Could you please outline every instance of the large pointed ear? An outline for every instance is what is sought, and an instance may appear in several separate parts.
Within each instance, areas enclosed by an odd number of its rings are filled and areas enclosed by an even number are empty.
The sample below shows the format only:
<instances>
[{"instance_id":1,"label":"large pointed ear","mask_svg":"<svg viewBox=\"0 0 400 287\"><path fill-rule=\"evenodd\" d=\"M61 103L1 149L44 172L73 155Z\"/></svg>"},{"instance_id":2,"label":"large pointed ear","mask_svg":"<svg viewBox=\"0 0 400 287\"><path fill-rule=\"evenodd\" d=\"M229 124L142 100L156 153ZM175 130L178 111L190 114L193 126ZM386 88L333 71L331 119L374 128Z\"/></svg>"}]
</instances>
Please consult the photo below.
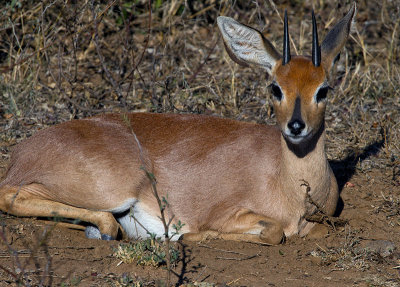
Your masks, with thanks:
<instances>
[{"instance_id":1,"label":"large pointed ear","mask_svg":"<svg viewBox=\"0 0 400 287\"><path fill-rule=\"evenodd\" d=\"M263 68L265 68L270 75L277 62L281 57L272 44L257 30L242 24L229 17L221 16L217 18L218 25L224 40L225 47L232 60L243 66L247 66L250 64L254 64Z\"/></svg>"},{"instance_id":2,"label":"large pointed ear","mask_svg":"<svg viewBox=\"0 0 400 287\"><path fill-rule=\"evenodd\" d=\"M332 66L334 60L347 41L351 28L352 23L355 18L357 8L356 7L356 3L354 2L352 7L349 11L346 16L345 16L329 31L321 45L321 55L323 67L328 71Z\"/></svg>"}]
</instances>

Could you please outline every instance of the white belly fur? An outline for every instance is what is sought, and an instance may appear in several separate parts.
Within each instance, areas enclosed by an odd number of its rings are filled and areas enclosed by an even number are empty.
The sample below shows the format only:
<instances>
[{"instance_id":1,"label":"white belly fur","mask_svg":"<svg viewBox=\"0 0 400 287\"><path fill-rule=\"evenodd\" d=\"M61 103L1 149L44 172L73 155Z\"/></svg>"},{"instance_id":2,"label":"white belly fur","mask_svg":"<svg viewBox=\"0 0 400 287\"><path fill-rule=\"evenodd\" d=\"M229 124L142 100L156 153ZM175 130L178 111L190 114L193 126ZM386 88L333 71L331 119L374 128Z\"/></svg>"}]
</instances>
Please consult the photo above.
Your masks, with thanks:
<instances>
[{"instance_id":1,"label":"white belly fur","mask_svg":"<svg viewBox=\"0 0 400 287\"><path fill-rule=\"evenodd\" d=\"M149 213L147 208L142 203L135 199L129 200L121 206L110 211L113 213L121 213L122 211L126 211L130 209L130 212L126 213L122 216L118 217L118 214L115 214L118 221L119 222L129 238L142 239L149 238L151 233L158 237L164 240L164 234L165 232L163 224L161 220L157 215ZM176 235L171 238L174 231L170 225L169 236L171 240L175 241L179 239L180 235Z\"/></svg>"}]
</instances>

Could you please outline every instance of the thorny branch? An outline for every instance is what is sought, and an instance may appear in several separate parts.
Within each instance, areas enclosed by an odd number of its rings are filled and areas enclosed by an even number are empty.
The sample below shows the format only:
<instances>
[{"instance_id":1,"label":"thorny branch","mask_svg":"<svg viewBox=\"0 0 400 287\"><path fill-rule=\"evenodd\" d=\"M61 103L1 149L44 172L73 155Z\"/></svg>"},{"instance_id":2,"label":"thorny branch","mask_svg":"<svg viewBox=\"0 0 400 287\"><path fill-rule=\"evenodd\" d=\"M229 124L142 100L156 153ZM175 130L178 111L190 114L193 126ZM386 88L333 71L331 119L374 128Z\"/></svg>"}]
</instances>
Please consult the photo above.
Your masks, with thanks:
<instances>
[{"instance_id":1,"label":"thorny branch","mask_svg":"<svg viewBox=\"0 0 400 287\"><path fill-rule=\"evenodd\" d=\"M128 118L126 114L123 115L123 119L129 127L132 134L139 150L139 156L142 166L141 168L145 173L151 184L153 194L157 201L159 207L160 213L160 217L159 217L162 222L164 228L165 246L165 252L167 267L167 275L166 286L169 286L172 269L171 266L170 243L169 228L171 223L174 218L174 214L169 218L167 223L167 218L165 212L169 205L167 200L160 198L157 188L157 184L155 176L149 171L147 167L146 162L143 156L143 150L139 140L136 135ZM146 230L143 225L138 222L138 224Z\"/></svg>"},{"instance_id":2,"label":"thorny branch","mask_svg":"<svg viewBox=\"0 0 400 287\"><path fill-rule=\"evenodd\" d=\"M15 271L14 272L1 265L0 264L0 269L8 274L13 277L16 283L21 284L28 287L37 285L30 284L31 280L29 280L28 275L29 271L26 270L26 266L32 261L36 268L36 273L38 276L39 286L51 286L53 278L49 276L52 264L52 260L51 256L48 251L47 243L50 235L55 226L52 226L49 231L46 229L41 237L38 238L38 242L33 248L29 248L29 256L27 261L23 265L20 259L19 252L13 249L7 240L4 230L0 231L0 239L6 247L8 251L12 256L15 266L14 267ZM43 248L45 254L46 260L46 264L43 271L39 272L41 269L37 254L39 249L39 248Z\"/></svg>"}]
</instances>

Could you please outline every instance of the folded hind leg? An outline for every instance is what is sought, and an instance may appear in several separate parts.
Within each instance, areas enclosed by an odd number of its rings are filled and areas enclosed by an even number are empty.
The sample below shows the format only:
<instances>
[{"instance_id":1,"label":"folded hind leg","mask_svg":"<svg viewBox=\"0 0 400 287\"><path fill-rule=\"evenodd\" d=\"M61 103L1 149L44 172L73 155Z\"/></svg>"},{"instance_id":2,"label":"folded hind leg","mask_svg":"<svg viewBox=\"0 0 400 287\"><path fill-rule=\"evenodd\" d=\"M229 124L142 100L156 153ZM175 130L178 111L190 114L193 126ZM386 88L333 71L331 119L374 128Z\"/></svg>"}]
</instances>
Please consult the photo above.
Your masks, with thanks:
<instances>
[{"instance_id":1,"label":"folded hind leg","mask_svg":"<svg viewBox=\"0 0 400 287\"><path fill-rule=\"evenodd\" d=\"M65 218L76 219L94 224L98 227L101 233L101 238L107 240L115 239L118 233L119 225L112 214L110 212L94 211L82 208L75 207L61 203L42 198L40 195L43 191L47 191L41 184L30 184L19 187L11 186L5 186L0 189L0 209L10 214L17 216L53 217L56 216Z\"/></svg>"}]
</instances>

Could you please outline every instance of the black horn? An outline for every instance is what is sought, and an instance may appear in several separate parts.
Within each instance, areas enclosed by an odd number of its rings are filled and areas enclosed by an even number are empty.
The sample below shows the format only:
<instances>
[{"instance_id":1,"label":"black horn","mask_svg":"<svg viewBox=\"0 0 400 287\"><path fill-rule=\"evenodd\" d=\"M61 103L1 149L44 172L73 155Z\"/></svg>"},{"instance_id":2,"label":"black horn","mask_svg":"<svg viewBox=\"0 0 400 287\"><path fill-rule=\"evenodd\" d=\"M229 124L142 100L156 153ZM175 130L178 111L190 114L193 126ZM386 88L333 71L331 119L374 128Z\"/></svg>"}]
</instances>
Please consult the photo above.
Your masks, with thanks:
<instances>
[{"instance_id":1,"label":"black horn","mask_svg":"<svg viewBox=\"0 0 400 287\"><path fill-rule=\"evenodd\" d=\"M288 27L287 12L285 8L284 21L284 32L283 51L283 60L282 65L283 65L287 64L290 60L291 59L290 52L290 45L289 38Z\"/></svg>"},{"instance_id":2,"label":"black horn","mask_svg":"<svg viewBox=\"0 0 400 287\"><path fill-rule=\"evenodd\" d=\"M318 39L318 35L316 21L315 17L314 10L312 10L312 21L313 31L312 50L312 61L314 66L316 67L320 66L321 60L321 51Z\"/></svg>"}]
</instances>

